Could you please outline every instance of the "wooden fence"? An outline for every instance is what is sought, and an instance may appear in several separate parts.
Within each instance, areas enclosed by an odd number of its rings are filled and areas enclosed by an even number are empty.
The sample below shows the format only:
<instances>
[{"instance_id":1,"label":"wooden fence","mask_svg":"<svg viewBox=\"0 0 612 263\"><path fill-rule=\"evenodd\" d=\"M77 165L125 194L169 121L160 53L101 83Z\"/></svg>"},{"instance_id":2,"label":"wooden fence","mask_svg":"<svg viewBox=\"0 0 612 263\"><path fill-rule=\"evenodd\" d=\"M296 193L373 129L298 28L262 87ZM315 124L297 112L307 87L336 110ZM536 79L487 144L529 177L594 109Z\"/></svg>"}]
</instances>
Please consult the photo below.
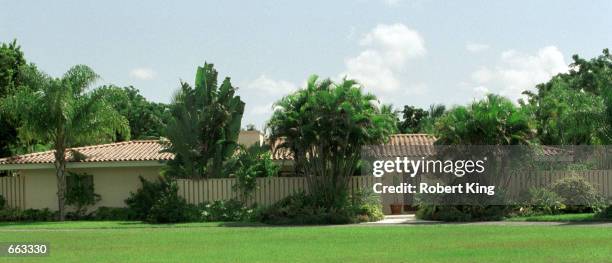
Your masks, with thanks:
<instances>
[{"instance_id":1,"label":"wooden fence","mask_svg":"<svg viewBox=\"0 0 612 263\"><path fill-rule=\"evenodd\" d=\"M204 202L211 202L219 200L228 200L233 198L238 199L240 195L233 189L233 185L237 182L235 178L221 178L217 179L203 179L199 180L183 179L178 179L179 194L185 198L189 203L196 204ZM292 194L307 190L306 177L268 177L266 178L257 178L257 188L247 202L247 204L270 205ZM375 178L371 176L356 176L351 178L350 185L351 192L366 188L371 188Z\"/></svg>"},{"instance_id":2,"label":"wooden fence","mask_svg":"<svg viewBox=\"0 0 612 263\"><path fill-rule=\"evenodd\" d=\"M25 178L21 176L8 176L4 177L0 177L0 194L4 198L6 202L6 206L14 208L25 208Z\"/></svg>"},{"instance_id":3,"label":"wooden fence","mask_svg":"<svg viewBox=\"0 0 612 263\"><path fill-rule=\"evenodd\" d=\"M586 179L602 194L608 198L612 198L612 170L589 170L591 171L569 172L560 171L544 172L538 172L537 174L525 175L517 175L520 177L512 179L512 190L518 192L522 190L527 190L532 187L543 187L548 186L553 183L562 178L570 176L580 176ZM195 204L220 200L239 199L238 193L232 188L237 179L231 178L220 178L218 179L203 179L199 180L183 179L178 179L179 194L185 198L189 203ZM269 177L267 178L257 178L257 188L247 203L250 204L256 203L264 206L273 204L285 197L298 192L307 190L305 177ZM373 186L375 178L372 176L356 176L351 179L351 191L365 188L369 189Z\"/></svg>"},{"instance_id":4,"label":"wooden fence","mask_svg":"<svg viewBox=\"0 0 612 263\"><path fill-rule=\"evenodd\" d=\"M604 196L612 199L612 170L589 170L585 171L543 171L532 174L527 174L517 175L517 178L512 179L513 185L510 187L516 195L520 190L527 190L532 187L545 187L550 185L563 178L573 176L583 177L590 183Z\"/></svg>"}]
</instances>

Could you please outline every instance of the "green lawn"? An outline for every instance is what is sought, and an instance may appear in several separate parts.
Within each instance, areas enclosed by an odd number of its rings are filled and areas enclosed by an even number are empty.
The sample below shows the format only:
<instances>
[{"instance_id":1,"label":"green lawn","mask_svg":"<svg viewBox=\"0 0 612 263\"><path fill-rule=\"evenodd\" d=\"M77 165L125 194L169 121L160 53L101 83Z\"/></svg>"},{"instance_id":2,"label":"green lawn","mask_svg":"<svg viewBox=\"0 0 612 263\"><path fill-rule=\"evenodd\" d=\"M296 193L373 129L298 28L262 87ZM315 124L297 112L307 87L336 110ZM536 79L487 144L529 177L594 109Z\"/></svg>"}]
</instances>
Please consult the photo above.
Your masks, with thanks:
<instances>
[{"instance_id":1,"label":"green lawn","mask_svg":"<svg viewBox=\"0 0 612 263\"><path fill-rule=\"evenodd\" d=\"M154 226L130 222L67 222L63 223L0 224L0 241L33 241L49 243L51 256L43 258L16 258L0 257L0 261L14 261L18 260L66 262L121 262L132 261L155 262L165 261L212 262L228 261L269 262L411 262L415 261L492 262L538 261L553 262L603 262L611 260L612 250L612 227L594 226L506 226L450 224L446 225L390 226L332 226L294 227L220 226L216 223L201 223Z\"/></svg>"},{"instance_id":2,"label":"green lawn","mask_svg":"<svg viewBox=\"0 0 612 263\"><path fill-rule=\"evenodd\" d=\"M509 218L508 221L517 221L538 222L591 222L608 221L612 220L606 220L594 218L594 213L579 213L577 214L569 214L549 215L527 216L521 217L517 217Z\"/></svg>"}]
</instances>

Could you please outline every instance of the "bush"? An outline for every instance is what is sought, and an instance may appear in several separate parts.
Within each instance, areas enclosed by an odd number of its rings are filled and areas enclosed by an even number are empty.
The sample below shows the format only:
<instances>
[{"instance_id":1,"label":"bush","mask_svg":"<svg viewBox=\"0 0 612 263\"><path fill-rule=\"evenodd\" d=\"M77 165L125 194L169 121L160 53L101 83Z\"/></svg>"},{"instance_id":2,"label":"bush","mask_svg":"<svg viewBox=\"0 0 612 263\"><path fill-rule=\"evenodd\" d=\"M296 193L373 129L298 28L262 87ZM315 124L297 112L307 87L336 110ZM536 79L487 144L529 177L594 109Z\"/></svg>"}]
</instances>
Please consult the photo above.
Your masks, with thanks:
<instances>
[{"instance_id":1,"label":"bush","mask_svg":"<svg viewBox=\"0 0 612 263\"><path fill-rule=\"evenodd\" d=\"M595 218L601 219L612 220L612 205L610 205L608 206L597 213L595 214Z\"/></svg>"},{"instance_id":2,"label":"bush","mask_svg":"<svg viewBox=\"0 0 612 263\"><path fill-rule=\"evenodd\" d=\"M41 209L43 210L36 209L32 209L20 210L16 208L8 208L0 210L0 221L52 221L57 219L57 212L53 212L48 209Z\"/></svg>"},{"instance_id":3,"label":"bush","mask_svg":"<svg viewBox=\"0 0 612 263\"><path fill-rule=\"evenodd\" d=\"M254 209L246 207L243 203L237 200L232 199L228 201L215 201L211 203L204 203L199 205L198 209L201 216L201 220L206 221L240 221L247 220L252 218Z\"/></svg>"},{"instance_id":4,"label":"bush","mask_svg":"<svg viewBox=\"0 0 612 263\"><path fill-rule=\"evenodd\" d=\"M151 223L173 223L193 221L199 221L199 216L195 207L187 204L186 200L178 195L178 187L175 182L171 182L168 188L164 190L151 208L147 216L145 221Z\"/></svg>"},{"instance_id":5,"label":"bush","mask_svg":"<svg viewBox=\"0 0 612 263\"><path fill-rule=\"evenodd\" d=\"M264 223L273 224L340 224L355 223L367 221L375 221L383 218L382 208L377 197L367 192L363 192L353 195L345 205L330 208L320 205L317 198L303 193L300 193L286 197L270 207L262 209L254 216L256 220Z\"/></svg>"},{"instance_id":6,"label":"bush","mask_svg":"<svg viewBox=\"0 0 612 263\"><path fill-rule=\"evenodd\" d=\"M123 221L136 219L136 218L132 210L128 208L112 207L100 207L90 215L91 220L98 220L119 221Z\"/></svg>"},{"instance_id":7,"label":"bush","mask_svg":"<svg viewBox=\"0 0 612 263\"><path fill-rule=\"evenodd\" d=\"M150 182L141 177L140 178L142 186L136 193L130 193L130 197L125 202L130 210L129 216L136 220L140 220L151 223L171 223L193 221L199 220L197 209L193 206L187 204L186 200L178 195L178 187L173 179L167 179L163 177L159 177L157 181Z\"/></svg>"},{"instance_id":8,"label":"bush","mask_svg":"<svg viewBox=\"0 0 612 263\"><path fill-rule=\"evenodd\" d=\"M146 180L142 177L139 177L142 187L134 193L132 192L125 202L128 207L136 220L146 220L148 216L151 209L157 201L163 192L168 191L170 185L169 181L162 177L159 177L157 181L150 182Z\"/></svg>"},{"instance_id":9,"label":"bush","mask_svg":"<svg viewBox=\"0 0 612 263\"><path fill-rule=\"evenodd\" d=\"M425 205L420 205L416 213L416 217L420 219L455 222L476 221L490 221L503 219L510 211L510 207L501 205Z\"/></svg>"},{"instance_id":10,"label":"bush","mask_svg":"<svg viewBox=\"0 0 612 263\"><path fill-rule=\"evenodd\" d=\"M551 190L557 194L557 195L565 200L566 207L563 211L568 212L597 212L603 208L605 204L604 199L592 185L582 177L573 176L564 178L556 182L551 186Z\"/></svg>"},{"instance_id":11,"label":"bush","mask_svg":"<svg viewBox=\"0 0 612 263\"><path fill-rule=\"evenodd\" d=\"M561 213L566 206L564 204L565 199L561 197L556 193L546 188L532 188L529 192L530 198L527 203L522 209L521 213L524 215L548 215L557 214Z\"/></svg>"},{"instance_id":12,"label":"bush","mask_svg":"<svg viewBox=\"0 0 612 263\"><path fill-rule=\"evenodd\" d=\"M0 210L4 209L6 205L6 201L4 197L1 194L0 197Z\"/></svg>"},{"instance_id":13,"label":"bush","mask_svg":"<svg viewBox=\"0 0 612 263\"><path fill-rule=\"evenodd\" d=\"M254 145L245 150L242 146L239 152L226 163L224 172L227 174L232 174L237 180L233 187L240 195L242 201L247 200L257 188L257 177L267 177L276 176L279 170L279 166L272 159L270 151L264 147L258 145Z\"/></svg>"}]
</instances>

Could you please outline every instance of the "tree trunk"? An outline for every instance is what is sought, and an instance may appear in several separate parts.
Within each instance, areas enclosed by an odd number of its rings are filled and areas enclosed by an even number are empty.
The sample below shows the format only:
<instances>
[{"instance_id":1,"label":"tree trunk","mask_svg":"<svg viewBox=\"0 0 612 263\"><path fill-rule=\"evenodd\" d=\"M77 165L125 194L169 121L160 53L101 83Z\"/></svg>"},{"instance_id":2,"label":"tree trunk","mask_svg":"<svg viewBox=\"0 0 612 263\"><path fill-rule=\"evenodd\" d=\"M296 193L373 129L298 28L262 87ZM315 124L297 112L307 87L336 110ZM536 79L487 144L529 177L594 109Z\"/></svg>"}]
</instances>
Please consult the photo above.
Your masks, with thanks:
<instances>
[{"instance_id":1,"label":"tree trunk","mask_svg":"<svg viewBox=\"0 0 612 263\"><path fill-rule=\"evenodd\" d=\"M66 164L65 157L65 149L56 149L55 154L55 162L57 185L58 208L59 214L59 220L64 222L65 218L65 201L66 183L65 168ZM61 148L63 147L58 147Z\"/></svg>"}]
</instances>

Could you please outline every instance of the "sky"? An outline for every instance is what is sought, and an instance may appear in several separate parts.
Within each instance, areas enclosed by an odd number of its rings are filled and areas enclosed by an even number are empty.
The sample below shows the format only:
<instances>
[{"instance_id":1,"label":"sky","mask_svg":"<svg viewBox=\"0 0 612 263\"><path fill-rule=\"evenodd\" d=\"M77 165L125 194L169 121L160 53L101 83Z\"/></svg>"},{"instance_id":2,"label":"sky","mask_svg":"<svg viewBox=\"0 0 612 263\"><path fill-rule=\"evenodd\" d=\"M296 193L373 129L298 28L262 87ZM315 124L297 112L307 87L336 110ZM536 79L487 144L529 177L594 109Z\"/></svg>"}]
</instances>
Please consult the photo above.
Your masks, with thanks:
<instances>
[{"instance_id":1,"label":"sky","mask_svg":"<svg viewBox=\"0 0 612 263\"><path fill-rule=\"evenodd\" d=\"M337 80L347 77L358 80L366 91L376 94L381 103L392 104L400 110L405 104L426 108L435 102L450 106L469 103L489 93L497 93L514 100L520 99L522 91L527 90L561 72L566 72L574 54L589 58L601 54L602 48L612 48L612 1L444 1L422 0L290 1L23 1L3 1L0 11L0 42L18 41L27 59L52 76L60 76L73 65L85 64L93 68L101 77L99 85L135 86L148 99L159 102L170 102L181 81L193 83L196 69L205 62L214 63L221 77L230 76L246 106L243 125L250 123L261 129L271 115L275 101L303 86L310 74Z\"/></svg>"}]
</instances>

